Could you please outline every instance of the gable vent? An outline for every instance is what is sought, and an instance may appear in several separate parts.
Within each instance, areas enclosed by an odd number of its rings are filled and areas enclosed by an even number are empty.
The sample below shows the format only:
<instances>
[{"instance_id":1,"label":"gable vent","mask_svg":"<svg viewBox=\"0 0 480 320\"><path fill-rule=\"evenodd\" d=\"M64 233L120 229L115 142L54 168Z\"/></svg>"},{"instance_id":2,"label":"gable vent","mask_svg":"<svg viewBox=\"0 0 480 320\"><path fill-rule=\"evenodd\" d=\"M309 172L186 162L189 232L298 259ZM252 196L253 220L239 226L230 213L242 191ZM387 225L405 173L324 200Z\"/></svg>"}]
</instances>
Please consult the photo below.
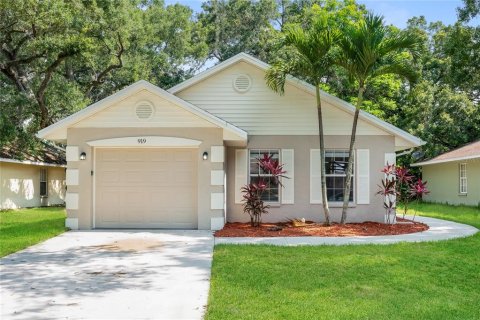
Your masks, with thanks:
<instances>
[{"instance_id":1,"label":"gable vent","mask_svg":"<svg viewBox=\"0 0 480 320\"><path fill-rule=\"evenodd\" d=\"M236 91L240 93L244 93L248 91L250 89L251 85L251 79L248 75L242 74L237 76L236 76L233 81L233 86Z\"/></svg>"},{"instance_id":2,"label":"gable vent","mask_svg":"<svg viewBox=\"0 0 480 320\"><path fill-rule=\"evenodd\" d=\"M154 108L152 104L148 102L144 101L145 102L141 102L136 106L135 111L136 115L139 120L145 120L149 119L153 116L154 110Z\"/></svg>"}]
</instances>

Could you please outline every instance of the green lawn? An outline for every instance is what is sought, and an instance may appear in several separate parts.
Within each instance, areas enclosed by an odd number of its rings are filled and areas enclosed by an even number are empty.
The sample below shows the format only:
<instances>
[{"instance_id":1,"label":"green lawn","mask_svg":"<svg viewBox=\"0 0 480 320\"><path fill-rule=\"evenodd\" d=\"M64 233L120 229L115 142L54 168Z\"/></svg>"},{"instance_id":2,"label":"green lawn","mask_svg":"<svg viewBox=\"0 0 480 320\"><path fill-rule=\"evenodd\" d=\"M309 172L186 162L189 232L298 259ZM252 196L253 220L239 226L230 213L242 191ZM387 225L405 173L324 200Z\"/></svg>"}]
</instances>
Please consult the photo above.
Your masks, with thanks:
<instances>
[{"instance_id":1,"label":"green lawn","mask_svg":"<svg viewBox=\"0 0 480 320\"><path fill-rule=\"evenodd\" d=\"M372 245L350 246L288 247L221 245L215 247L209 302L206 319L424 319L480 319L480 233L472 237L434 243L404 243L386 246ZM421 214L467 223L480 228L480 209L426 204L420 204L417 208Z\"/></svg>"},{"instance_id":2,"label":"green lawn","mask_svg":"<svg viewBox=\"0 0 480 320\"><path fill-rule=\"evenodd\" d=\"M65 209L58 207L45 207L41 208L37 208L14 210L4 211L0 211L0 257L4 256L22 249L57 235L65 231L64 222L65 224Z\"/></svg>"}]
</instances>

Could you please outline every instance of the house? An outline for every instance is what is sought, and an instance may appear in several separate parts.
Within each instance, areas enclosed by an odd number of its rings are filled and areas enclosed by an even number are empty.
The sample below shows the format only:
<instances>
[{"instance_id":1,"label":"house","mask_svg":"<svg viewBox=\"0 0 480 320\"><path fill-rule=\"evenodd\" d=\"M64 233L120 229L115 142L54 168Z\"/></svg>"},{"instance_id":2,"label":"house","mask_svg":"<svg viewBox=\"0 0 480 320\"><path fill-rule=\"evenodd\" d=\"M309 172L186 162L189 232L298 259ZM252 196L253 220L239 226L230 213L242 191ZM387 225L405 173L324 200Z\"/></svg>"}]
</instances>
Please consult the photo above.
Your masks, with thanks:
<instances>
[{"instance_id":1,"label":"house","mask_svg":"<svg viewBox=\"0 0 480 320\"><path fill-rule=\"evenodd\" d=\"M422 170L422 178L428 182L428 188L431 192L423 198L426 201L453 204L457 205L461 204L470 205L480 205L480 140L442 154L432 159L414 164L411 166L419 166Z\"/></svg>"},{"instance_id":2,"label":"house","mask_svg":"<svg viewBox=\"0 0 480 320\"><path fill-rule=\"evenodd\" d=\"M272 188L264 194L271 207L270 213L264 216L264 221L275 221L298 217L320 221L323 217L321 201L318 126L314 87L295 78L288 79L284 96L277 94L266 86L264 78L268 65L254 57L241 53L193 77L166 91L145 81L139 81L96 103L40 131L38 137L65 143L68 166L66 179L68 188L66 198L67 226L73 229L110 228L172 228L221 229L226 221L248 221L248 215L243 212L241 187L257 178L258 165L256 159L267 152L282 162L289 178L283 181L284 188ZM395 162L395 152L419 146L424 142L410 134L365 112L361 112L355 154L355 175L351 197L349 221L384 221L383 199L375 195L377 186L384 174L380 172L386 161ZM347 149L353 120L354 107L347 102L322 92L326 138L328 169L328 194L334 220L339 220L345 172L340 169L348 159Z\"/></svg>"},{"instance_id":3,"label":"house","mask_svg":"<svg viewBox=\"0 0 480 320\"><path fill-rule=\"evenodd\" d=\"M46 144L35 154L30 154L10 146L3 146L0 150L0 210L27 207L49 206L56 205L63 205L65 197L65 179L66 163L64 153L52 146Z\"/></svg>"}]
</instances>

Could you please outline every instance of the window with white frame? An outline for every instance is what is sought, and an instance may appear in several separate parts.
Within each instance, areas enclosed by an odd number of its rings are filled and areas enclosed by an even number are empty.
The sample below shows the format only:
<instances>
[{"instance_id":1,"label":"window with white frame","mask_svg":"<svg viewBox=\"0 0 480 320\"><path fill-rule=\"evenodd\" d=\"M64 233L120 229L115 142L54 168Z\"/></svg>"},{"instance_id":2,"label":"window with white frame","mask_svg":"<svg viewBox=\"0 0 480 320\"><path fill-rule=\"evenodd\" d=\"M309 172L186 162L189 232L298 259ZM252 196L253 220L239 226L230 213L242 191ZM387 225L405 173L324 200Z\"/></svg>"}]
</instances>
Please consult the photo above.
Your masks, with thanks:
<instances>
[{"instance_id":1,"label":"window with white frame","mask_svg":"<svg viewBox=\"0 0 480 320\"><path fill-rule=\"evenodd\" d=\"M466 194L467 192L467 164L465 163L461 163L459 167L459 192L462 194Z\"/></svg>"},{"instance_id":2,"label":"window with white frame","mask_svg":"<svg viewBox=\"0 0 480 320\"><path fill-rule=\"evenodd\" d=\"M48 196L48 192L47 177L47 169L45 168L41 168L40 171L40 196L44 197Z\"/></svg>"},{"instance_id":3,"label":"window with white frame","mask_svg":"<svg viewBox=\"0 0 480 320\"><path fill-rule=\"evenodd\" d=\"M327 197L328 201L337 202L343 202L344 196L344 190L346 179L347 168L349 159L349 154L348 150L326 150L325 153L326 185L327 185ZM351 191L350 189L349 201L353 201L354 183L353 184L354 176L352 174ZM352 168L355 168L354 164Z\"/></svg>"},{"instance_id":4,"label":"window with white frame","mask_svg":"<svg viewBox=\"0 0 480 320\"><path fill-rule=\"evenodd\" d=\"M261 168L259 164L259 159L263 157L265 153L272 157L273 160L280 161L279 156L279 149L253 149L249 151L249 183L258 183L261 178L266 183L268 187L262 195L262 200L268 202L279 203L279 186L273 182L273 178L271 174L265 173Z\"/></svg>"}]
</instances>

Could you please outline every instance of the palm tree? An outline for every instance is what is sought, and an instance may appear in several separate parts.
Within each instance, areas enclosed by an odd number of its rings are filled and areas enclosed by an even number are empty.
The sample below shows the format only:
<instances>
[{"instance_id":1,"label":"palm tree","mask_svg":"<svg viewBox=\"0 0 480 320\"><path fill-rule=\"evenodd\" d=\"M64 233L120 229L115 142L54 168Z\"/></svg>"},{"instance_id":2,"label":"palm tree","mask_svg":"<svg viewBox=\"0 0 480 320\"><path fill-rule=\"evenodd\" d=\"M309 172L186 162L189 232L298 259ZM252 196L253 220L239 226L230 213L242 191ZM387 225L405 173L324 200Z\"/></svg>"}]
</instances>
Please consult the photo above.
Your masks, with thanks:
<instances>
[{"instance_id":1,"label":"palm tree","mask_svg":"<svg viewBox=\"0 0 480 320\"><path fill-rule=\"evenodd\" d=\"M344 195L341 222L342 224L346 222L349 197L351 187L353 160L353 153L356 137L358 119L363 100L363 96L369 82L380 76L390 74L397 75L406 79L411 83L415 82L418 75L412 64L412 59L418 57L420 43L415 37L405 32L394 32L384 24L383 17L368 13L365 18L356 23L345 26L339 43L340 51L336 63L346 71L350 80L358 85L358 94L354 116L349 151L349 159L347 169L347 175L344 190Z\"/></svg>"},{"instance_id":2,"label":"palm tree","mask_svg":"<svg viewBox=\"0 0 480 320\"><path fill-rule=\"evenodd\" d=\"M286 27L284 32L285 40L285 44L292 49L286 57L281 58L271 66L267 72L265 77L267 85L273 90L281 94L284 93L285 82L287 77L292 74L311 81L315 85L316 93L316 103L318 119L320 154L321 178L322 200L326 224L330 225L330 212L328 204L326 189L325 162L325 151L322 112L322 104L320 92L320 86L322 82L322 78L326 76L329 69L332 64L332 57L330 50L339 37L339 33L336 29L331 27L332 23L326 14L320 13L315 16L309 28L305 30L299 25L294 25Z\"/></svg>"}]
</instances>

